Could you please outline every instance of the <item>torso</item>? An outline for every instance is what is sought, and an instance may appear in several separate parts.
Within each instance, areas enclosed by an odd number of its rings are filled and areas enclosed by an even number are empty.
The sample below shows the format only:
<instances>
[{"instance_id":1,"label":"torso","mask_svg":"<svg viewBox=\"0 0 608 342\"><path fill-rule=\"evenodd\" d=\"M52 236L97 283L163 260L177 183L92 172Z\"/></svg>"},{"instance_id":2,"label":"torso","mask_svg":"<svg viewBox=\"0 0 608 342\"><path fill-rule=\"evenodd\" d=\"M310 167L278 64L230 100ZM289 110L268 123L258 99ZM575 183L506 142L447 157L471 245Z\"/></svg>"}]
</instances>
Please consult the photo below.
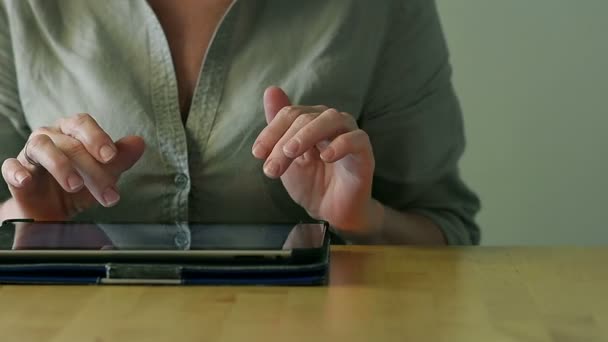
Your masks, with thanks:
<instances>
[{"instance_id":1,"label":"torso","mask_svg":"<svg viewBox=\"0 0 608 342\"><path fill-rule=\"evenodd\" d=\"M222 18L233 0L182 0L178 1L158 0L147 0L158 18L167 38L171 51L177 79L180 111L184 122L187 118L191 102L205 55L214 33Z\"/></svg>"},{"instance_id":2,"label":"torso","mask_svg":"<svg viewBox=\"0 0 608 342\"><path fill-rule=\"evenodd\" d=\"M22 104L24 116L13 115L15 127L37 128L54 124L59 118L81 112L91 113L103 129L116 139L135 133L146 141L146 151L140 161L120 178L121 203L113 208L96 207L74 218L80 220L183 222L190 221L223 222L239 219L248 223L297 222L306 214L290 197L280 181L267 179L262 172L262 162L252 157L251 148L257 135L266 125L262 100L264 89L273 84L283 87L294 104L324 104L355 115L385 110L389 104L384 89L398 87L400 100L408 95L408 89L419 89L419 74L392 82L392 74L376 74L386 69L374 61L382 55L381 44L389 38L387 29L392 21L386 19L392 1L380 1L377 6L369 6L369 1L237 1L214 39L211 53L204 55L222 16L219 10L208 16L206 34L192 34L203 29L189 26L189 39L176 40L180 31L166 35L147 2L118 0L96 1L69 0L53 1L42 0L20 1L0 0L11 20L7 22L0 19L0 28L10 24L12 43L0 38L0 55L13 46L15 73L19 80L19 101L6 102L5 83L0 82L0 119L12 103ZM381 135L375 170L380 174L395 164L379 158L396 153L387 147L388 137ZM195 94L185 125L179 113L176 83L169 79L176 74L180 82L180 97L187 108L191 97ZM401 121L395 122L395 130L401 136L408 137L400 127L423 127L419 120L433 120L436 116L419 115L407 126ZM177 24L186 22L171 11L155 8L162 19L170 12ZM398 150L409 158L420 156L417 146L406 144L413 150ZM403 65L428 65L403 55ZM403 179L429 178L408 172ZM206 65L198 84L197 77L204 57ZM185 58L185 51L196 51L197 58ZM193 25L201 25L205 19L195 19ZM189 50L191 40L196 42L196 49ZM413 172L427 169L412 167ZM164 43L168 35L171 47ZM0 135L0 143L8 141ZM209 14L210 10L195 10Z\"/></svg>"}]
</instances>

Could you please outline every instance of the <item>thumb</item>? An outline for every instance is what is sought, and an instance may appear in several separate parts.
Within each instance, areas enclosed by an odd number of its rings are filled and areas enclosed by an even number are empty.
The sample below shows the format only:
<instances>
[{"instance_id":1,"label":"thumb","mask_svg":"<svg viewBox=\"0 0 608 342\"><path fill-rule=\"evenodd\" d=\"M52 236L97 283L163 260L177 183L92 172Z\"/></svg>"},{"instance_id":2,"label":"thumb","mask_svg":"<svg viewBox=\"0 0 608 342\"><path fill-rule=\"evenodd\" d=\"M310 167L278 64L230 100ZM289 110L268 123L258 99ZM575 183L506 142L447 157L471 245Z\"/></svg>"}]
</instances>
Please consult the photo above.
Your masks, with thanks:
<instances>
[{"instance_id":1,"label":"thumb","mask_svg":"<svg viewBox=\"0 0 608 342\"><path fill-rule=\"evenodd\" d=\"M279 111L284 107L291 105L291 101L285 92L280 88L275 86L271 86L266 89L264 93L264 100L263 98L266 119L267 123L271 122Z\"/></svg>"},{"instance_id":2,"label":"thumb","mask_svg":"<svg viewBox=\"0 0 608 342\"><path fill-rule=\"evenodd\" d=\"M115 142L118 152L117 157L111 162L109 166L112 173L119 175L131 168L141 157L145 149L145 144L142 138L138 136L127 136Z\"/></svg>"}]
</instances>

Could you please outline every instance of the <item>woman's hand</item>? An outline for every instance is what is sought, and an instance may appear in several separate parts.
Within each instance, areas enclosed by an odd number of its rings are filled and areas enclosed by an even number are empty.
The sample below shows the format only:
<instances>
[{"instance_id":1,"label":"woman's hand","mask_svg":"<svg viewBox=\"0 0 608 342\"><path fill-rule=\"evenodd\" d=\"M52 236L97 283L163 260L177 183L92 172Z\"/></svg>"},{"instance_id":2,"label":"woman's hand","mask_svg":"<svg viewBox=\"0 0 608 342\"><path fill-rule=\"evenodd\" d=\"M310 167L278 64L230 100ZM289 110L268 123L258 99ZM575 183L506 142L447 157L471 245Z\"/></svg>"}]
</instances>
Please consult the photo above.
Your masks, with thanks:
<instances>
[{"instance_id":1,"label":"woman's hand","mask_svg":"<svg viewBox=\"0 0 608 342\"><path fill-rule=\"evenodd\" d=\"M371 189L375 163L371 145L368 135L358 127L356 122L350 114L322 106L292 106L286 94L280 88L272 87L265 90L264 103L268 125L260 134L253 145L252 152L256 158L265 160L264 171L267 176L274 178L280 177L286 189L294 201L303 207L312 217L328 221L334 227L355 233L368 233L379 224L377 212L380 205L371 198Z\"/></svg>"},{"instance_id":2,"label":"woman's hand","mask_svg":"<svg viewBox=\"0 0 608 342\"><path fill-rule=\"evenodd\" d=\"M34 131L17 157L5 160L2 166L2 175L9 187L13 198L4 204L12 210L5 210L11 217L1 218L31 218L39 220L65 220L98 203L106 207L114 206L120 198L116 184L121 174L133 166L143 153L145 144L140 137L129 136L114 142L89 114L79 114L61 120L53 127L44 127Z\"/></svg>"}]
</instances>

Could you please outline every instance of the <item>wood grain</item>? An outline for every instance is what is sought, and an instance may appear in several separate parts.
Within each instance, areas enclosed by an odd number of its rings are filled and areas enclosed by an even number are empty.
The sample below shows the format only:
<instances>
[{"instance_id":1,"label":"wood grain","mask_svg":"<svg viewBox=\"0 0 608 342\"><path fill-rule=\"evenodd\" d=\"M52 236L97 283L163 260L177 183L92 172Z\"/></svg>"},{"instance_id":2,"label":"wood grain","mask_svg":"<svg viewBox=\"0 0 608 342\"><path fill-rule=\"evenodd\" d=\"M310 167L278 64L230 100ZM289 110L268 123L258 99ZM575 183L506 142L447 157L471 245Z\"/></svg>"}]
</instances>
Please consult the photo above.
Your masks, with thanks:
<instances>
[{"instance_id":1,"label":"wood grain","mask_svg":"<svg viewBox=\"0 0 608 342\"><path fill-rule=\"evenodd\" d=\"M333 250L331 282L328 287L159 287L119 286L0 286L0 341L322 341L604 341L608 341L608 248L411 248L389 247L338 247Z\"/></svg>"}]
</instances>

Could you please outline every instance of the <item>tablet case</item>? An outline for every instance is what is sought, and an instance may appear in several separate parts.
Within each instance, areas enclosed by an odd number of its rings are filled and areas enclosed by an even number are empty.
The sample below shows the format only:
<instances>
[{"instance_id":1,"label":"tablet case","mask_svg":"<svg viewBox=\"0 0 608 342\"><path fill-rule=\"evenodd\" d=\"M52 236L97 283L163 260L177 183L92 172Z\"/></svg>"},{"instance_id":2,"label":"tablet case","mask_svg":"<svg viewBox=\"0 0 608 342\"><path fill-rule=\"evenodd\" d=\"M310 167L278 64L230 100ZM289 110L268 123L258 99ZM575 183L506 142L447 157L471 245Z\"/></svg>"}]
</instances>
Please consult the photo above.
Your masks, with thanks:
<instances>
[{"instance_id":1,"label":"tablet case","mask_svg":"<svg viewBox=\"0 0 608 342\"><path fill-rule=\"evenodd\" d=\"M0 265L0 283L7 284L162 284L185 285L321 285L326 284L328 277L328 260L316 264L304 265L267 265L223 266L140 264L20 264Z\"/></svg>"},{"instance_id":2,"label":"tablet case","mask_svg":"<svg viewBox=\"0 0 608 342\"><path fill-rule=\"evenodd\" d=\"M202 264L168 264L160 262L132 263L27 263L4 263L0 259L0 284L156 284L179 285L322 285L327 283L329 271L329 233L325 242L323 251L316 260L312 260L305 264L295 264L267 261L261 258L258 264L249 259L247 263L239 263L238 258L232 263L215 263L211 260Z\"/></svg>"}]
</instances>

